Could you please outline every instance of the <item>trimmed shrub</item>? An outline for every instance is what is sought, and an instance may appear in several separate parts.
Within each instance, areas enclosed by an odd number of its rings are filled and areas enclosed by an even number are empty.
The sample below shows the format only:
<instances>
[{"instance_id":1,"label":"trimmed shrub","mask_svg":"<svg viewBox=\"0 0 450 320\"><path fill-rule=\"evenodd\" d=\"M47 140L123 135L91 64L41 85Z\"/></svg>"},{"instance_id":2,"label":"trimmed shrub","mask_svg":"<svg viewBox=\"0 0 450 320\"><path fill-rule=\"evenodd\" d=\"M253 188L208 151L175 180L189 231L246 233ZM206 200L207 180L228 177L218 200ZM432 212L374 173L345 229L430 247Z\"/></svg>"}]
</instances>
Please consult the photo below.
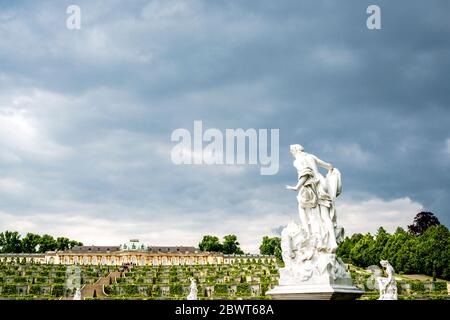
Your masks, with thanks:
<instances>
[{"instance_id":1,"label":"trimmed shrub","mask_svg":"<svg viewBox=\"0 0 450 320\"><path fill-rule=\"evenodd\" d=\"M173 295L179 295L183 294L183 290L182 286L178 283L175 283L170 285L170 294Z\"/></svg>"},{"instance_id":2,"label":"trimmed shrub","mask_svg":"<svg viewBox=\"0 0 450 320\"><path fill-rule=\"evenodd\" d=\"M156 286L153 286L152 291L152 296L155 297L160 297L161 295L161 289L158 285L154 285Z\"/></svg>"},{"instance_id":3,"label":"trimmed shrub","mask_svg":"<svg viewBox=\"0 0 450 320\"><path fill-rule=\"evenodd\" d=\"M65 278L63 277L58 277L53 279L53 283L63 283L65 282Z\"/></svg>"},{"instance_id":4,"label":"trimmed shrub","mask_svg":"<svg viewBox=\"0 0 450 320\"><path fill-rule=\"evenodd\" d=\"M410 283L410 288L411 292L416 293L424 293L426 291L423 282L419 281L413 281L411 282Z\"/></svg>"},{"instance_id":5,"label":"trimmed shrub","mask_svg":"<svg viewBox=\"0 0 450 320\"><path fill-rule=\"evenodd\" d=\"M129 284L127 284L123 286L125 293L130 295L134 295L138 294L138 287L135 285Z\"/></svg>"},{"instance_id":6,"label":"trimmed shrub","mask_svg":"<svg viewBox=\"0 0 450 320\"><path fill-rule=\"evenodd\" d=\"M226 295L228 292L228 285L224 284L215 284L214 287L214 294L217 295Z\"/></svg>"},{"instance_id":7,"label":"trimmed shrub","mask_svg":"<svg viewBox=\"0 0 450 320\"><path fill-rule=\"evenodd\" d=\"M447 293L447 282L443 281L436 281L434 282L433 283L433 291L436 292Z\"/></svg>"},{"instance_id":8,"label":"trimmed shrub","mask_svg":"<svg viewBox=\"0 0 450 320\"><path fill-rule=\"evenodd\" d=\"M41 292L41 286L39 285L31 285L29 291L29 293L35 295L39 295Z\"/></svg>"},{"instance_id":9,"label":"trimmed shrub","mask_svg":"<svg viewBox=\"0 0 450 320\"><path fill-rule=\"evenodd\" d=\"M17 294L17 290L15 285L5 285L3 286L2 295L12 295Z\"/></svg>"},{"instance_id":10,"label":"trimmed shrub","mask_svg":"<svg viewBox=\"0 0 450 320\"><path fill-rule=\"evenodd\" d=\"M240 295L247 295L251 294L250 287L249 283L239 283L237 286L237 294Z\"/></svg>"},{"instance_id":11,"label":"trimmed shrub","mask_svg":"<svg viewBox=\"0 0 450 320\"><path fill-rule=\"evenodd\" d=\"M64 286L59 284L54 286L53 285L52 294L53 296L58 297L62 296L64 293Z\"/></svg>"},{"instance_id":12,"label":"trimmed shrub","mask_svg":"<svg viewBox=\"0 0 450 320\"><path fill-rule=\"evenodd\" d=\"M262 281L260 285L261 289L261 295L264 296L265 296L265 294L269 289L269 282L265 281Z\"/></svg>"},{"instance_id":13,"label":"trimmed shrub","mask_svg":"<svg viewBox=\"0 0 450 320\"><path fill-rule=\"evenodd\" d=\"M27 278L23 276L18 276L14 278L14 282L17 283L25 283L27 282Z\"/></svg>"}]
</instances>

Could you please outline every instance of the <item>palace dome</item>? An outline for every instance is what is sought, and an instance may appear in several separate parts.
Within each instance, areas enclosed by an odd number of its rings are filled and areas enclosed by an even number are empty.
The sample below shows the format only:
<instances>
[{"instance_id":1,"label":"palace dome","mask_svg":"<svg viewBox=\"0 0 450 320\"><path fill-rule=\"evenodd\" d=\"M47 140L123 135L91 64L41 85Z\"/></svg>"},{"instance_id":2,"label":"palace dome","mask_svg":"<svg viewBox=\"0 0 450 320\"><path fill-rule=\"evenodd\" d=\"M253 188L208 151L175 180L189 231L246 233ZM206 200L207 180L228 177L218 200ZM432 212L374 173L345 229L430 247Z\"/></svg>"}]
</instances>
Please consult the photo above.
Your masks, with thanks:
<instances>
[{"instance_id":1,"label":"palace dome","mask_svg":"<svg viewBox=\"0 0 450 320\"><path fill-rule=\"evenodd\" d=\"M140 241L137 239L131 239L131 240L120 245L120 250L125 251L135 251L133 250L139 251L148 250L148 246L144 243Z\"/></svg>"}]
</instances>

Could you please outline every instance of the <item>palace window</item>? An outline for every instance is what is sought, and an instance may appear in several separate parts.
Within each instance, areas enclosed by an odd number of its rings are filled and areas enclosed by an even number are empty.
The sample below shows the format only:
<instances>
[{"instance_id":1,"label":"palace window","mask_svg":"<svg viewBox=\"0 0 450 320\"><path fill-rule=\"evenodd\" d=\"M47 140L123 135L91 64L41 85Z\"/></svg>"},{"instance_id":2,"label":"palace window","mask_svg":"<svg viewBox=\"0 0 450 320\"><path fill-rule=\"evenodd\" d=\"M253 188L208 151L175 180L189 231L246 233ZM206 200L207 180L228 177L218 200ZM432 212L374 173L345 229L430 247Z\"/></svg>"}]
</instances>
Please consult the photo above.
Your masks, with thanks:
<instances>
[{"instance_id":1,"label":"palace window","mask_svg":"<svg viewBox=\"0 0 450 320\"><path fill-rule=\"evenodd\" d=\"M106 258L104 257L102 257L101 262L102 265L106 265Z\"/></svg>"},{"instance_id":2,"label":"palace window","mask_svg":"<svg viewBox=\"0 0 450 320\"><path fill-rule=\"evenodd\" d=\"M145 257L141 257L140 261L140 265L143 266L145 266L146 262L146 261Z\"/></svg>"},{"instance_id":3,"label":"palace window","mask_svg":"<svg viewBox=\"0 0 450 320\"><path fill-rule=\"evenodd\" d=\"M88 264L88 259L89 258L85 257L83 259L83 264L86 264L84 265Z\"/></svg>"},{"instance_id":4,"label":"palace window","mask_svg":"<svg viewBox=\"0 0 450 320\"><path fill-rule=\"evenodd\" d=\"M153 258L152 263L154 266L157 266L159 263L157 258Z\"/></svg>"},{"instance_id":5,"label":"palace window","mask_svg":"<svg viewBox=\"0 0 450 320\"><path fill-rule=\"evenodd\" d=\"M93 265L97 265L97 257L93 257L92 259L92 263Z\"/></svg>"},{"instance_id":6,"label":"palace window","mask_svg":"<svg viewBox=\"0 0 450 320\"><path fill-rule=\"evenodd\" d=\"M167 258L163 257L165 258L162 258L162 265L167 265Z\"/></svg>"},{"instance_id":7,"label":"palace window","mask_svg":"<svg viewBox=\"0 0 450 320\"><path fill-rule=\"evenodd\" d=\"M172 265L175 265L177 261L176 258L172 258L171 261Z\"/></svg>"}]
</instances>

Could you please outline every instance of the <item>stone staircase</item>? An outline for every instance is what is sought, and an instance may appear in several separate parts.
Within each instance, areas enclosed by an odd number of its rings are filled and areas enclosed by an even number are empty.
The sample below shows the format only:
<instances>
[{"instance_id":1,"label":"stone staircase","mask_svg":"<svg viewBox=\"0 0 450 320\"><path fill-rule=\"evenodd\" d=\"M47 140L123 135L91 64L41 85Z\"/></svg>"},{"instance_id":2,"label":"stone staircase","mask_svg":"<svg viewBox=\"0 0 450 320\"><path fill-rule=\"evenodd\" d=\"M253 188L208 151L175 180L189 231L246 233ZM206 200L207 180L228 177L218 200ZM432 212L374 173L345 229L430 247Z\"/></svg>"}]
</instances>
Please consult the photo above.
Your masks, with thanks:
<instances>
[{"instance_id":1,"label":"stone staircase","mask_svg":"<svg viewBox=\"0 0 450 320\"><path fill-rule=\"evenodd\" d=\"M113 271L109 275L105 277L101 277L93 284L88 284L84 285L81 289L81 299L83 300L86 298L93 298L95 293L97 298L103 298L107 297L103 289L105 285L109 285L111 283L115 283L117 278L121 276L122 271ZM60 298L60 300L73 300L73 294L72 296L64 297Z\"/></svg>"},{"instance_id":2,"label":"stone staircase","mask_svg":"<svg viewBox=\"0 0 450 320\"><path fill-rule=\"evenodd\" d=\"M113 271L109 275L105 277L101 277L98 281L93 284L89 284L85 285L81 291L81 296L83 300L86 298L93 298L94 296L94 291L97 298L102 298L107 297L103 290L105 285L109 285L111 283L115 283L116 279L116 278L120 277L121 273L121 272L117 271Z\"/></svg>"}]
</instances>

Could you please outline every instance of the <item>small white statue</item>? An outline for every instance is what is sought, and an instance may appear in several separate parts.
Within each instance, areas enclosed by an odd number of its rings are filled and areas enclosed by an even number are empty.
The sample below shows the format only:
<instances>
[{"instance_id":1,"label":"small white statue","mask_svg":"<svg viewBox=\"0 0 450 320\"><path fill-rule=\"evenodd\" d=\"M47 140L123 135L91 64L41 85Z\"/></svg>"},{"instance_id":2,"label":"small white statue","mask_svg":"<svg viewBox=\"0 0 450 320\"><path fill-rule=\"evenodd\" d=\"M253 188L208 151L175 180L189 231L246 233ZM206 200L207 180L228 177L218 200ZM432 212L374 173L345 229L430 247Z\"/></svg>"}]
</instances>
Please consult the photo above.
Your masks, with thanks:
<instances>
[{"instance_id":1,"label":"small white statue","mask_svg":"<svg viewBox=\"0 0 450 320\"><path fill-rule=\"evenodd\" d=\"M75 294L73 298L73 300L81 300L81 290L78 288L77 287Z\"/></svg>"},{"instance_id":2,"label":"small white statue","mask_svg":"<svg viewBox=\"0 0 450 320\"><path fill-rule=\"evenodd\" d=\"M191 278L190 292L188 296L187 295L187 300L198 300L197 295L198 291L195 279Z\"/></svg>"},{"instance_id":3,"label":"small white statue","mask_svg":"<svg viewBox=\"0 0 450 320\"><path fill-rule=\"evenodd\" d=\"M387 260L381 260L380 262L381 266L385 268L387 276L386 278L382 277L379 277L376 279L377 281L380 293L380 296L378 300L398 300L397 290L397 286L396 281L394 276L395 272L393 268Z\"/></svg>"}]
</instances>

